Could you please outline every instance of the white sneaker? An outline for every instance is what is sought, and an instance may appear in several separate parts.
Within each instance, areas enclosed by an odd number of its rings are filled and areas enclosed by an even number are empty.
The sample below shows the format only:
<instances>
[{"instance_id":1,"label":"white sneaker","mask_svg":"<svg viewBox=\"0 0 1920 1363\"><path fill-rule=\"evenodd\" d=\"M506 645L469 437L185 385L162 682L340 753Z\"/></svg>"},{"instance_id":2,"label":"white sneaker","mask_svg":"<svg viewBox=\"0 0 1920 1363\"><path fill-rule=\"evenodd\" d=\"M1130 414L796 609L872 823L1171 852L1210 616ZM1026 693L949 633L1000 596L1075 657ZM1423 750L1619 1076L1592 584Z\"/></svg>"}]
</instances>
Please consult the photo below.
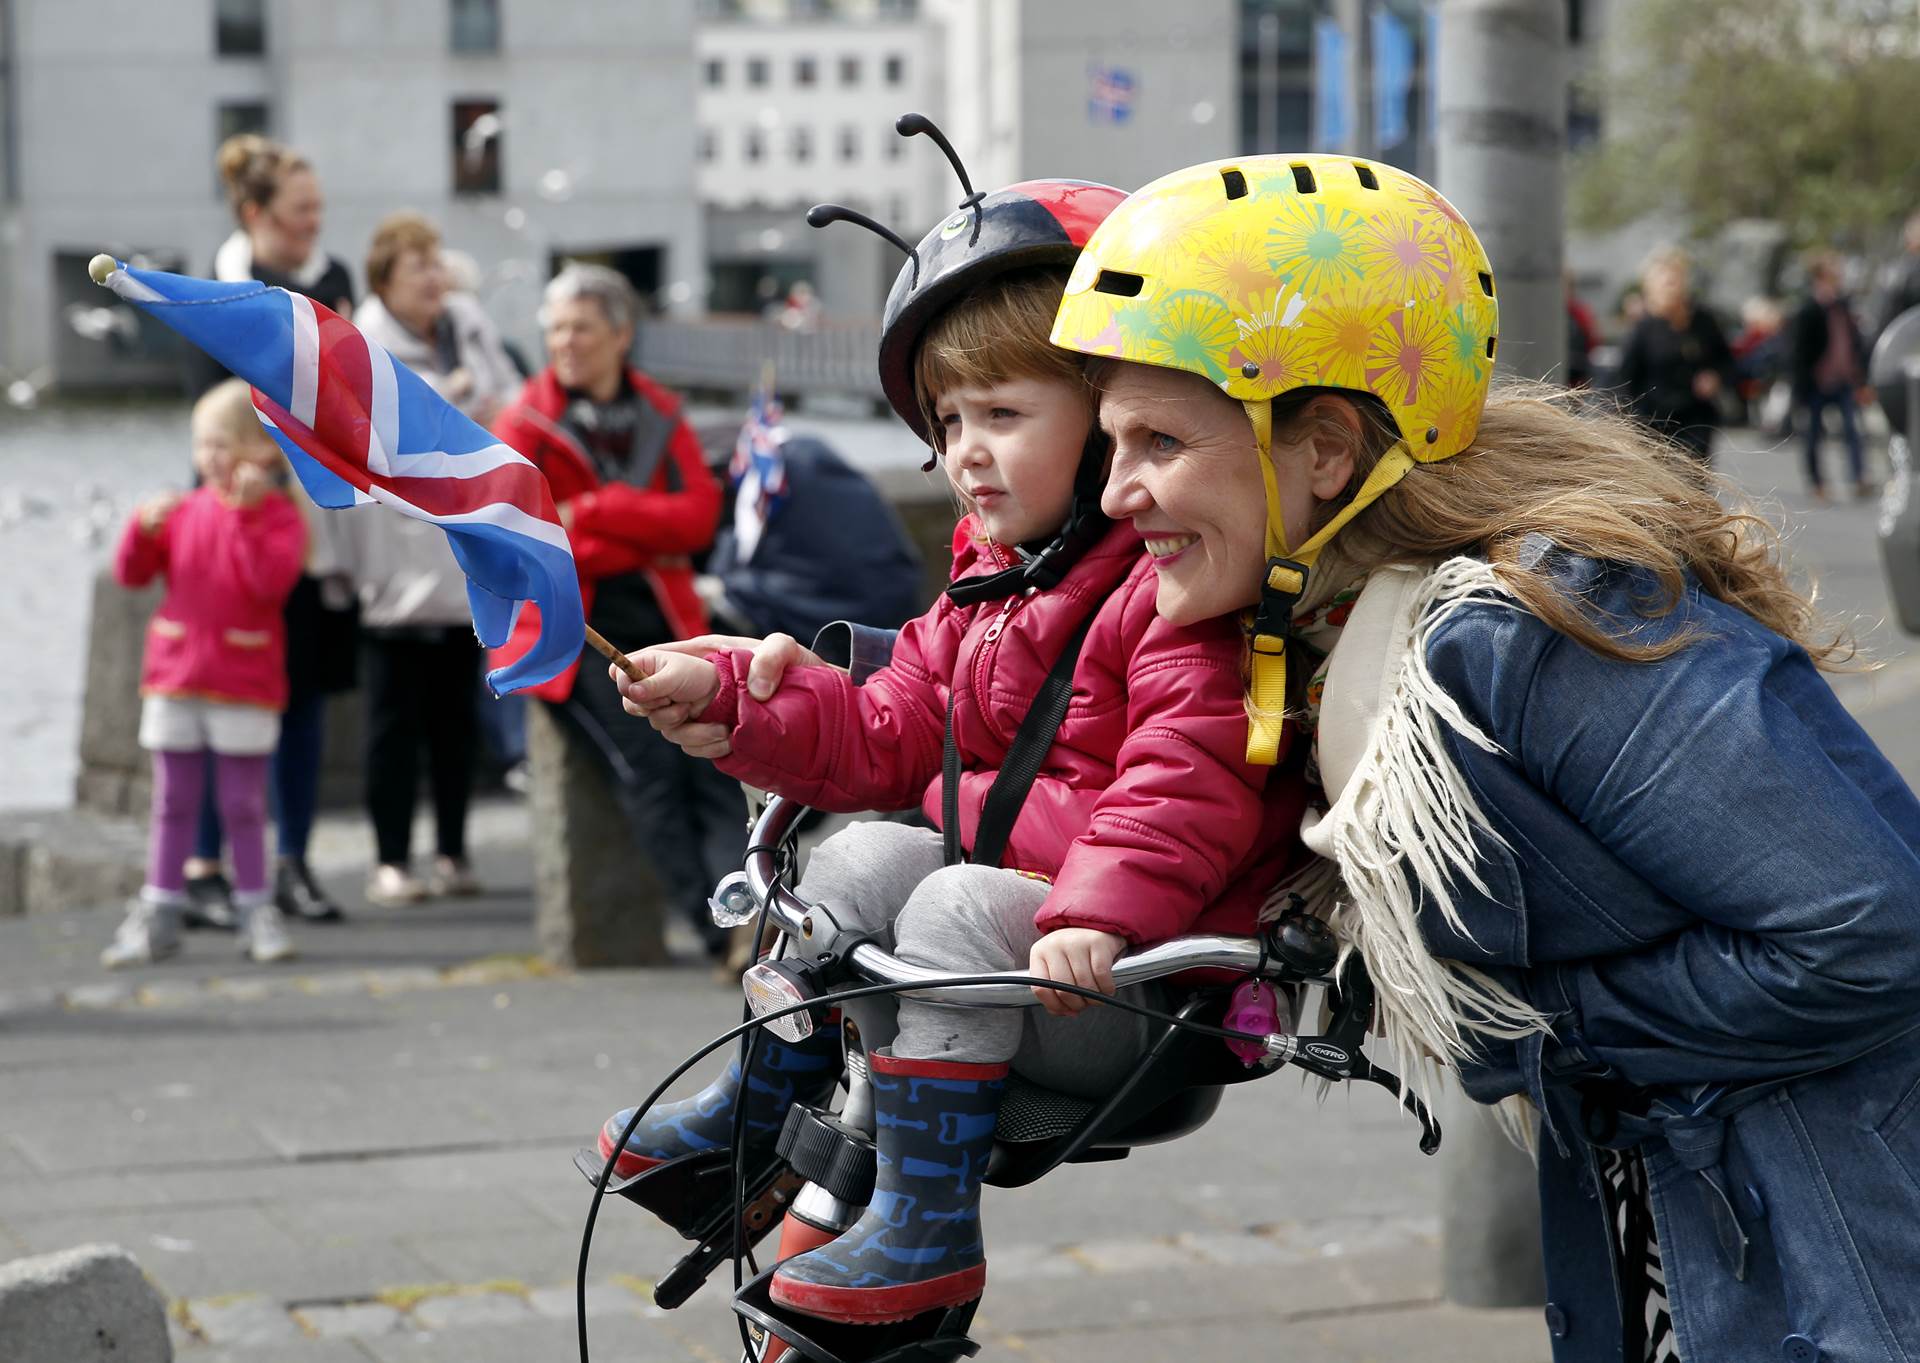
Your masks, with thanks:
<instances>
[{"instance_id":1,"label":"white sneaker","mask_svg":"<svg viewBox=\"0 0 1920 1363\"><path fill-rule=\"evenodd\" d=\"M242 910L238 942L239 951L254 963L272 964L293 958L297 953L285 930L284 917L276 905L269 901Z\"/></svg>"},{"instance_id":2,"label":"white sneaker","mask_svg":"<svg viewBox=\"0 0 1920 1363\"><path fill-rule=\"evenodd\" d=\"M445 856L437 856L428 885L430 893L436 897L467 897L482 893L482 887L466 861Z\"/></svg>"},{"instance_id":3,"label":"white sneaker","mask_svg":"<svg viewBox=\"0 0 1920 1363\"><path fill-rule=\"evenodd\" d=\"M132 899L127 916L99 958L106 969L116 969L148 964L176 954L180 951L181 905L147 898L143 895Z\"/></svg>"},{"instance_id":4,"label":"white sneaker","mask_svg":"<svg viewBox=\"0 0 1920 1363\"><path fill-rule=\"evenodd\" d=\"M427 888L405 867L392 864L379 864L369 879L366 894L369 901L375 904L392 907L417 904L427 896Z\"/></svg>"}]
</instances>

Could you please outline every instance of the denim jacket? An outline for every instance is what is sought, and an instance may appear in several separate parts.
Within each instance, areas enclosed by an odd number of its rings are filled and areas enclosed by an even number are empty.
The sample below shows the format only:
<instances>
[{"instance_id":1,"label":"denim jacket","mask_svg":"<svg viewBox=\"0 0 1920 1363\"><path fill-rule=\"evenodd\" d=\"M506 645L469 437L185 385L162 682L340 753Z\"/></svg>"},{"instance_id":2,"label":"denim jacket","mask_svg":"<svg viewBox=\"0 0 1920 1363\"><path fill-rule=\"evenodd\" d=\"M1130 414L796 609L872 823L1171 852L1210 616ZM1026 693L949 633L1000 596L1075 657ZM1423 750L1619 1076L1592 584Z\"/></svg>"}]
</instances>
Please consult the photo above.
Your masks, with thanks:
<instances>
[{"instance_id":1,"label":"denim jacket","mask_svg":"<svg viewBox=\"0 0 1920 1363\"><path fill-rule=\"evenodd\" d=\"M1596 1185L1594 1146L1638 1147L1645 1158L1677 1345L1685 1363L1920 1361L1920 849L1920 802L1840 704L1803 650L1693 585L1671 614L1642 616L1650 578L1533 544L1532 563L1640 643L1695 629L1702 636L1666 661L1628 664L1599 657L1520 608L1470 604L1434 628L1426 652L1432 675L1502 751L1451 738L1451 755L1498 836L1479 838L1487 895L1464 883L1452 887L1470 939L1449 930L1438 912L1422 914L1422 933L1435 953L1487 969L1554 1020L1554 1035L1487 1049L1462 1078L1482 1102L1526 1092L1543 1111L1540 1173L1555 1363L1623 1363L1613 1238Z\"/></svg>"}]
</instances>

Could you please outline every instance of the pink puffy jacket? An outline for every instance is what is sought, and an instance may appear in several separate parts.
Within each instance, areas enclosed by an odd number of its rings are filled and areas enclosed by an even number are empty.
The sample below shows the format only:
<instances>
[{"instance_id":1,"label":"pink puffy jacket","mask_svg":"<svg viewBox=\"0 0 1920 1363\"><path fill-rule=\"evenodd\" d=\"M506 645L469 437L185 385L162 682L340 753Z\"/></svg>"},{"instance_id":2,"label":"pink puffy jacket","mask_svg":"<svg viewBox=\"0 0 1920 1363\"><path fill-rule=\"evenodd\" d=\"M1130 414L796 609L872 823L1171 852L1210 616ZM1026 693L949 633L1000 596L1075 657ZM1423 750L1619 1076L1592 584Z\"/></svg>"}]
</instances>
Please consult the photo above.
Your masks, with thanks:
<instances>
[{"instance_id":1,"label":"pink puffy jacket","mask_svg":"<svg viewBox=\"0 0 1920 1363\"><path fill-rule=\"evenodd\" d=\"M1043 679L1088 609L1100 610L1082 648L1066 718L1011 833L1003 865L1048 877L1054 884L1037 921L1044 931L1074 925L1116 932L1138 945L1193 931L1250 933L1268 888L1295 855L1306 793L1295 764L1270 769L1246 764L1240 630L1230 617L1183 629L1156 616L1156 575L1135 531L1118 525L1085 554L1061 585L1040 595L959 607L945 597L900 632L890 664L857 686L835 668L792 669L768 702L754 701L741 686L749 654L716 654L722 686L701 719L730 726L732 753L718 764L737 779L835 812L919 806L940 823L943 737L950 692L962 772L959 803L962 844L970 847L986 794ZM972 517L956 536L955 578L996 571L1009 564L1003 550L977 542Z\"/></svg>"},{"instance_id":2,"label":"pink puffy jacket","mask_svg":"<svg viewBox=\"0 0 1920 1363\"><path fill-rule=\"evenodd\" d=\"M114 572L121 585L140 588L160 574L168 579L165 597L149 624L141 681L142 694L199 698L284 710L288 693L282 608L301 572L307 536L302 517L286 495L273 491L252 508L230 508L213 489L203 487L183 498L156 533L145 533L136 514L126 527L116 550Z\"/></svg>"}]
</instances>

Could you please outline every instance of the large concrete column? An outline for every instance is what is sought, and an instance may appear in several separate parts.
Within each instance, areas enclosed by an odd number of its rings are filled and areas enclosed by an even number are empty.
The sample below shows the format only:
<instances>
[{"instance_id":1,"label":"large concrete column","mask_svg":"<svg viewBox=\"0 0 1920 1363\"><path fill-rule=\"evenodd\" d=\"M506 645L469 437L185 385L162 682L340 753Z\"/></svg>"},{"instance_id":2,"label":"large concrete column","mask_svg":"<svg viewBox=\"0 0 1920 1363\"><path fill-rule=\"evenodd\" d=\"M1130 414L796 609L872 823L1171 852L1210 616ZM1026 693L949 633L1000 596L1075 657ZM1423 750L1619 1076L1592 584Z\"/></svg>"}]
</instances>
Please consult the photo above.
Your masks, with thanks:
<instances>
[{"instance_id":1,"label":"large concrete column","mask_svg":"<svg viewBox=\"0 0 1920 1363\"><path fill-rule=\"evenodd\" d=\"M1474 226L1493 261L1500 311L1499 372L1532 378L1552 377L1564 367L1566 334L1563 261L1567 65L1564 4L1559 0L1442 0L1439 4L1435 141L1437 186Z\"/></svg>"},{"instance_id":2,"label":"large concrete column","mask_svg":"<svg viewBox=\"0 0 1920 1363\"><path fill-rule=\"evenodd\" d=\"M1566 92L1565 9L1561 0L1440 0L1436 58L1436 185L1475 227L1492 261L1500 313L1498 373L1533 378L1555 377L1564 366L1566 326L1562 276ZM1478 1307L1533 1305L1545 1301L1536 1175L1531 1160L1504 1140L1485 1112L1462 1100L1450 1104L1445 1145L1442 1221L1444 1294L1456 1304Z\"/></svg>"}]
</instances>

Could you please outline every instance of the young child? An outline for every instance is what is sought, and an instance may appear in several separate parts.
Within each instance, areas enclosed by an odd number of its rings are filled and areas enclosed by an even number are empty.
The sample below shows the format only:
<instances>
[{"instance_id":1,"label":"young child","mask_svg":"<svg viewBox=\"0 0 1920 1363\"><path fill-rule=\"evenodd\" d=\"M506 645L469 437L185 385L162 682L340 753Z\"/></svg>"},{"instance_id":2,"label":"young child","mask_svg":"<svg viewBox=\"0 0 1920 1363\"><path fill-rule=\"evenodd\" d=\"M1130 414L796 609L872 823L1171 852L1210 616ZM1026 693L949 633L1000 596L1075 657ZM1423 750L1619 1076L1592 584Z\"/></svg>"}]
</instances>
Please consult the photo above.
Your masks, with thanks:
<instances>
[{"instance_id":1,"label":"young child","mask_svg":"<svg viewBox=\"0 0 1920 1363\"><path fill-rule=\"evenodd\" d=\"M765 701L745 693L746 654L639 653L648 680L624 687L635 714L673 706L730 730L727 774L830 811L889 810L915 805L943 825L942 747L948 730L959 755L958 840L971 854L986 797L1041 683L1089 616L1066 716L996 863L947 865L941 832L882 821L853 825L814 851L800 891L847 928L884 934L904 960L958 973L1016 969L1106 992L1122 951L1193 930L1251 932L1286 836L1264 793L1270 769L1246 763L1240 625L1231 616L1182 629L1157 618L1155 561L1184 553L1195 536L1156 542L1094 514L1105 459L1091 391L1076 359L1048 344L1049 333L1078 244L1120 197L1116 191L1040 182L988 195L972 252L968 208L930 234L895 289L882 342L882 374L897 411L932 443L965 505L948 594L900 633L889 665L857 685L835 668L795 668ZM867 1044L877 1106L878 1186L866 1214L838 1240L782 1262L770 1285L774 1299L793 1310L852 1323L894 1320L978 1297L986 1276L977 1199L1009 1063L1041 1085L1092 1096L1107 1091L1145 1052L1152 1023L1069 994L1038 990L1044 1009L969 1009L899 997L895 1033L882 1008L850 1008ZM770 1143L793 1101L824 1101L840 1071L837 1027L792 1047L763 1034L745 1098L748 1140ZM737 1067L699 1096L647 1113L617 1163L624 1174L727 1141L741 1086ZM1049 259L1006 222L1039 199L1069 229ZM602 1129L601 1153L610 1154L631 1110Z\"/></svg>"},{"instance_id":2,"label":"young child","mask_svg":"<svg viewBox=\"0 0 1920 1363\"><path fill-rule=\"evenodd\" d=\"M287 694L282 606L301 570L308 532L294 502L274 485L285 464L256 418L247 384L234 378L208 391L192 409L193 461L204 482L191 494L164 493L139 507L115 551L115 578L127 587L140 587L163 574L168 590L149 627L143 662L140 743L153 753L151 833L146 883L101 960L109 969L151 962L178 952L185 894L184 863L191 848L211 751L216 792L233 859L240 951L258 963L281 961L294 955L267 883L266 838L268 767Z\"/></svg>"}]
</instances>

